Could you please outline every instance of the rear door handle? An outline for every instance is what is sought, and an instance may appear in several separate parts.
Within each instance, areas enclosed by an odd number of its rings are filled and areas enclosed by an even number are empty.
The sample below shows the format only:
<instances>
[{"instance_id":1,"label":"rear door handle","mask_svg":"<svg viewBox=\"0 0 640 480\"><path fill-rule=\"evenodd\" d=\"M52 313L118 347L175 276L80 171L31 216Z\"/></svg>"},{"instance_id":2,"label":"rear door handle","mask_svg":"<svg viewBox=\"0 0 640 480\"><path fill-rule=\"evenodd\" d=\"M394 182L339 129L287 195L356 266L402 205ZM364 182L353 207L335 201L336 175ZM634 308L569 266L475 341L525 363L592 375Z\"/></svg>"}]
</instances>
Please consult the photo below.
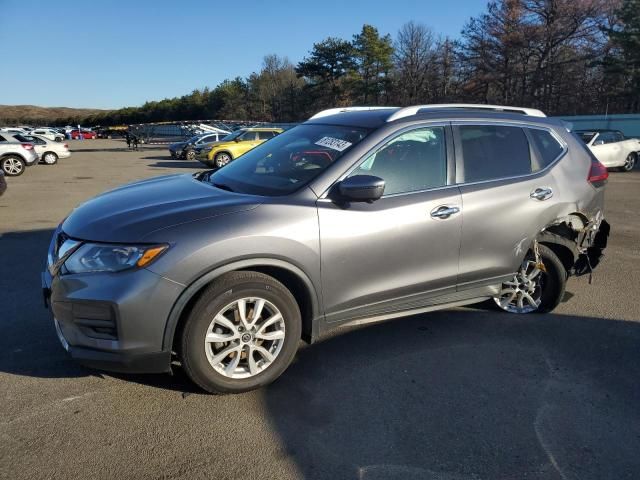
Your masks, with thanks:
<instances>
[{"instance_id":1,"label":"rear door handle","mask_svg":"<svg viewBox=\"0 0 640 480\"><path fill-rule=\"evenodd\" d=\"M553 191L551 188L547 187L539 187L530 193L530 197L533 199L536 199L541 201L546 200L552 197L553 195Z\"/></svg>"},{"instance_id":2,"label":"rear door handle","mask_svg":"<svg viewBox=\"0 0 640 480\"><path fill-rule=\"evenodd\" d=\"M430 212L431 217L434 218L444 219L448 218L452 215L459 213L460 210L459 207L455 206L442 205L437 207Z\"/></svg>"}]
</instances>

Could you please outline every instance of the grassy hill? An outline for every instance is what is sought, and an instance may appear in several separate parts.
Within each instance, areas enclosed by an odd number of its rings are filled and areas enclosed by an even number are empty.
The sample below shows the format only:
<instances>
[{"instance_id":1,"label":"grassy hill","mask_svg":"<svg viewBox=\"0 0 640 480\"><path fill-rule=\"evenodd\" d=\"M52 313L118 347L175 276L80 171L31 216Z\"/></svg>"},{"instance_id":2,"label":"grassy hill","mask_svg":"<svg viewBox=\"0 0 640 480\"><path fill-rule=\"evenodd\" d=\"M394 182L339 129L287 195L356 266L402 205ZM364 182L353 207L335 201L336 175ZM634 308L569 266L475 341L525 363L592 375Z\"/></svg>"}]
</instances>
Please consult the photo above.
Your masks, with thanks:
<instances>
[{"instance_id":1,"label":"grassy hill","mask_svg":"<svg viewBox=\"0 0 640 480\"><path fill-rule=\"evenodd\" d=\"M71 123L75 124L92 115L107 112L107 110L84 108L50 107L42 107L31 105L0 105L0 126L5 125L25 124L42 125L50 125L56 123L60 124Z\"/></svg>"}]
</instances>

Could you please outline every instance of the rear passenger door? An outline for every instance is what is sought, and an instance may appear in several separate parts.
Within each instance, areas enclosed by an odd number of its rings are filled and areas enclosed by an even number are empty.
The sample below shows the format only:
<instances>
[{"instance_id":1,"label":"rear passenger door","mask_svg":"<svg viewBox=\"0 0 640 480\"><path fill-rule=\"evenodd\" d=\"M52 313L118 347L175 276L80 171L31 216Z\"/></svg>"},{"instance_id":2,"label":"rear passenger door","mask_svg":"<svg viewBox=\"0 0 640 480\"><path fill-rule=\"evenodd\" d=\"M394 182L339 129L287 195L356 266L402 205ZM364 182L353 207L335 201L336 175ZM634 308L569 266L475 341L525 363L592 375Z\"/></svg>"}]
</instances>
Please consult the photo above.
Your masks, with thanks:
<instances>
[{"instance_id":1,"label":"rear passenger door","mask_svg":"<svg viewBox=\"0 0 640 480\"><path fill-rule=\"evenodd\" d=\"M461 190L463 219L458 286L458 291L498 284L515 272L530 247L535 236L556 214L553 208L559 193L552 169L548 167L564 154L566 147L550 130L507 124L485 124L457 122L453 125L456 155L456 179Z\"/></svg>"}]
</instances>

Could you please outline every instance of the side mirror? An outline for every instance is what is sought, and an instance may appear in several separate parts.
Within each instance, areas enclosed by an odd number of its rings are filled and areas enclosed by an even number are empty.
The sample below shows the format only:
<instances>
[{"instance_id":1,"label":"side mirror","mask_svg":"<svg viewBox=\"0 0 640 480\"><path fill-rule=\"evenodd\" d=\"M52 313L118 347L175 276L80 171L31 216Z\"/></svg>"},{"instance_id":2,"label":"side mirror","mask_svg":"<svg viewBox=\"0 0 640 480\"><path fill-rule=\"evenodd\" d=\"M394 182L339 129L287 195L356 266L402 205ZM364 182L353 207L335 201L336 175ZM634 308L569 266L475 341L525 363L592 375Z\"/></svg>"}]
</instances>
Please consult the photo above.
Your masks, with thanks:
<instances>
[{"instance_id":1,"label":"side mirror","mask_svg":"<svg viewBox=\"0 0 640 480\"><path fill-rule=\"evenodd\" d=\"M604 143L604 141L602 140L596 140L593 144L594 146L603 145Z\"/></svg>"},{"instance_id":2,"label":"side mirror","mask_svg":"<svg viewBox=\"0 0 640 480\"><path fill-rule=\"evenodd\" d=\"M237 137L233 140L237 143L238 143L242 140L238 137Z\"/></svg>"},{"instance_id":3,"label":"side mirror","mask_svg":"<svg viewBox=\"0 0 640 480\"><path fill-rule=\"evenodd\" d=\"M344 199L359 202L369 202L377 200L383 195L385 186L384 180L378 177L369 175L356 175L356 176L345 178L338 186L339 193Z\"/></svg>"}]
</instances>

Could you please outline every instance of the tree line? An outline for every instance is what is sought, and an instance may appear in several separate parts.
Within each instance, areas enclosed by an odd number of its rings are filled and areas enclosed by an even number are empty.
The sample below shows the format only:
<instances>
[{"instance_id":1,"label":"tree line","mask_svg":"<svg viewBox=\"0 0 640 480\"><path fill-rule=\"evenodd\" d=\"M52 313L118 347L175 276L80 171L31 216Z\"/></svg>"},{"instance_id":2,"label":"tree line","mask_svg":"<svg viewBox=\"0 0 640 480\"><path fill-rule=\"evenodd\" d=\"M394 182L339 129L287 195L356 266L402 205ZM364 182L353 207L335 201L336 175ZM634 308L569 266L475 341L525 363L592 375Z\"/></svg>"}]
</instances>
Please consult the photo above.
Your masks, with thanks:
<instances>
[{"instance_id":1,"label":"tree line","mask_svg":"<svg viewBox=\"0 0 640 480\"><path fill-rule=\"evenodd\" d=\"M265 55L260 71L247 77L225 80L214 88L199 89L181 97L148 102L140 107L119 109L82 119L84 123L106 125L202 119L220 119L288 122L301 120L324 108L355 105L399 105L455 102L508 104L538 108L550 115L640 113L640 0L491 0L482 15L469 19L457 39L439 35L427 26L413 21L406 23L394 36L383 34L374 26L366 25L350 39L328 38L314 44L307 56L294 66L287 57Z\"/></svg>"}]
</instances>

